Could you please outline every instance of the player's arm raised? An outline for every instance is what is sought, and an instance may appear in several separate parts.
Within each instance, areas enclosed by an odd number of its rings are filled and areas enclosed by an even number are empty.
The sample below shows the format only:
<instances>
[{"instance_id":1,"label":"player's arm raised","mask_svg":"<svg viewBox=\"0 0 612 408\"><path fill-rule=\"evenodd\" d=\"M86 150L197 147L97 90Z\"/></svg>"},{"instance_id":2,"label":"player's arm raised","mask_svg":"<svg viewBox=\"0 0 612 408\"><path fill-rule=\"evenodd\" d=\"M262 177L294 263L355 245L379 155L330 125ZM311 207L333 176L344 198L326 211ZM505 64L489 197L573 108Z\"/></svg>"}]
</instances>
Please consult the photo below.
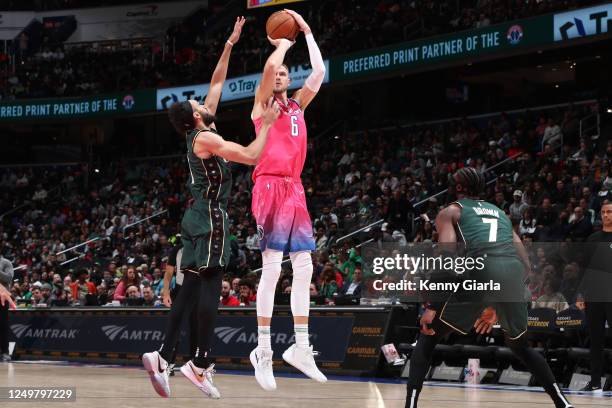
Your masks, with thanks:
<instances>
[{"instance_id":1,"label":"player's arm raised","mask_svg":"<svg viewBox=\"0 0 612 408\"><path fill-rule=\"evenodd\" d=\"M260 117L263 110L263 106L273 93L276 73L283 63L286 52L295 43L283 38L279 39L271 39L269 36L268 39L276 48L274 52L269 56L264 66L260 83L256 91L254 105L252 113L252 118L254 119Z\"/></svg>"},{"instance_id":2,"label":"player's arm raised","mask_svg":"<svg viewBox=\"0 0 612 408\"><path fill-rule=\"evenodd\" d=\"M279 115L280 111L278 106L274 101L273 97L270 97L267 103L264 104L264 109L262 114L263 122L259 135L247 146L224 140L220 135L209 131L203 131L196 139L194 147L194 152L197 157L205 159L211 153L231 161L249 165L255 165L267 141L269 131L273 123Z\"/></svg>"},{"instance_id":3,"label":"player's arm raised","mask_svg":"<svg viewBox=\"0 0 612 408\"><path fill-rule=\"evenodd\" d=\"M226 42L221 56L212 75L209 90L206 98L204 104L213 115L215 114L219 103L227 73L230 56L233 45L237 43L240 37L241 31L246 19L241 16L236 19L233 31L229 38Z\"/></svg>"},{"instance_id":4,"label":"player's arm raised","mask_svg":"<svg viewBox=\"0 0 612 408\"><path fill-rule=\"evenodd\" d=\"M310 61L312 68L312 72L305 81L305 86L298 90L293 97L299 104L302 110L306 108L314 98L320 89L325 77L326 70L324 62L320 51L309 26L300 14L294 11L285 9L285 11L293 16L297 22L300 28L304 33L309 53Z\"/></svg>"}]
</instances>

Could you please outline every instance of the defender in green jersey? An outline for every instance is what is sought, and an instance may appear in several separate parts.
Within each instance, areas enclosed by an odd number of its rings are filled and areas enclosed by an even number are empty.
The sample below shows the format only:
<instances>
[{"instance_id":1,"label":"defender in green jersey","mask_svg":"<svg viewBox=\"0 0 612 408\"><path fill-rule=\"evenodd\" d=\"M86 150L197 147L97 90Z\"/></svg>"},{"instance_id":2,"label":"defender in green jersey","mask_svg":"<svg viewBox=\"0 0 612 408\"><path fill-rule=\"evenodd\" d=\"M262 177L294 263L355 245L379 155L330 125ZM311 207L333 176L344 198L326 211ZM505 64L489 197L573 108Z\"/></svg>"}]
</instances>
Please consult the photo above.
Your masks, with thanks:
<instances>
[{"instance_id":1,"label":"defender in green jersey","mask_svg":"<svg viewBox=\"0 0 612 408\"><path fill-rule=\"evenodd\" d=\"M230 161L251 165L255 165L268 139L268 132L281 111L271 98L264 106L263 125L257 138L247 147L223 139L216 130L215 117L227 71L231 49L239 39L245 20L242 16L236 20L232 34L226 43L222 54L212 76L208 93L202 104L192 100L174 103L168 111L170 121L180 135L185 137L189 170L188 186L193 198L193 204L184 215L181 226L183 250L180 269L185 271L182 288L172 305L167 324L165 341L160 350L143 354L143 363L149 374L153 387L160 396L167 398L170 394L168 371L168 364L176 345L182 319L197 301L198 330L198 347L195 358L182 366L181 371L202 393L211 398L220 398L220 393L213 383L214 367L208 356L213 342L213 330L215 326L224 269L229 261L229 230L227 208L231 185Z\"/></svg>"},{"instance_id":2,"label":"defender in green jersey","mask_svg":"<svg viewBox=\"0 0 612 408\"><path fill-rule=\"evenodd\" d=\"M479 333L489 332L497 319L505 333L506 344L529 369L550 396L557 408L572 408L556 383L553 374L542 355L530 349L524 334L527 328L527 302L512 302L490 301L485 297L464 290L455 292L442 304L430 304L421 318L421 333L411 357L406 404L406 408L416 408L424 379L429 367L435 346L439 341L452 331L467 334L474 326ZM491 204L478 199L485 187L484 175L468 166L456 172L451 179L459 199L441 211L435 219L440 243L454 244L463 241L466 257L481 257L484 261L484 268L474 271L471 277L480 281L490 279L501 283L504 290L524 292L523 279L525 268L529 268L529 262L520 238L513 231L510 221L503 211Z\"/></svg>"}]
</instances>

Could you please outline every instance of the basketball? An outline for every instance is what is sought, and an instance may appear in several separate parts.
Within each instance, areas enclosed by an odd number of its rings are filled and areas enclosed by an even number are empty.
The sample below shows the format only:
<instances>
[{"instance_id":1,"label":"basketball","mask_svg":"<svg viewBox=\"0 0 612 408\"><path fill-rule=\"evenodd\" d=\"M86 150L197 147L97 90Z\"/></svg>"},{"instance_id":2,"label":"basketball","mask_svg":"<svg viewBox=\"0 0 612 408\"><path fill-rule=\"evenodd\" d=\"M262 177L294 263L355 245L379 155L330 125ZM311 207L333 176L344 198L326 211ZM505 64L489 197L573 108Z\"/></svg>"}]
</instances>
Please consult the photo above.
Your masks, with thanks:
<instances>
[{"instance_id":1,"label":"basketball","mask_svg":"<svg viewBox=\"0 0 612 408\"><path fill-rule=\"evenodd\" d=\"M294 41L299 33L299 27L293 16L284 11L278 11L269 16L266 25L266 31L268 36L273 39L283 38Z\"/></svg>"}]
</instances>

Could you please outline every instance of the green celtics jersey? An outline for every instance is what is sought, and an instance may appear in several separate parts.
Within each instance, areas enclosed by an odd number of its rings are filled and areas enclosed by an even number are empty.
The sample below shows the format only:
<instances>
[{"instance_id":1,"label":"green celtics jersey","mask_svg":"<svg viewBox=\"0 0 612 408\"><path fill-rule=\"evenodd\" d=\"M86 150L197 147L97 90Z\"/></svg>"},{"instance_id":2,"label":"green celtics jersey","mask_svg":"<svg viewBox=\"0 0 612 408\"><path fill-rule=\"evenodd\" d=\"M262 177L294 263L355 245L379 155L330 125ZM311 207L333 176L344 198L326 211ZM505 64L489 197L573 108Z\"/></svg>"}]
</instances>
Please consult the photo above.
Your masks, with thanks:
<instances>
[{"instance_id":1,"label":"green celtics jersey","mask_svg":"<svg viewBox=\"0 0 612 408\"><path fill-rule=\"evenodd\" d=\"M485 201L469 199L462 199L455 202L461 207L461 216L457 225L458 237L464 242L468 253L476 253L484 251L489 255L498 256L516 256L516 251L513 245L513 228L510 220L503 211L494 205Z\"/></svg>"},{"instance_id":2,"label":"green celtics jersey","mask_svg":"<svg viewBox=\"0 0 612 408\"><path fill-rule=\"evenodd\" d=\"M222 202L226 202L230 195L232 180L230 162L220 157L212 155L209 159L200 159L194 153L193 148L197 137L206 137L205 133L199 134L203 131L195 129L187 133L186 138L187 149L188 151L187 156L190 173L188 181L188 186L195 200L214 200ZM217 133L215 129L210 129L211 132Z\"/></svg>"}]
</instances>

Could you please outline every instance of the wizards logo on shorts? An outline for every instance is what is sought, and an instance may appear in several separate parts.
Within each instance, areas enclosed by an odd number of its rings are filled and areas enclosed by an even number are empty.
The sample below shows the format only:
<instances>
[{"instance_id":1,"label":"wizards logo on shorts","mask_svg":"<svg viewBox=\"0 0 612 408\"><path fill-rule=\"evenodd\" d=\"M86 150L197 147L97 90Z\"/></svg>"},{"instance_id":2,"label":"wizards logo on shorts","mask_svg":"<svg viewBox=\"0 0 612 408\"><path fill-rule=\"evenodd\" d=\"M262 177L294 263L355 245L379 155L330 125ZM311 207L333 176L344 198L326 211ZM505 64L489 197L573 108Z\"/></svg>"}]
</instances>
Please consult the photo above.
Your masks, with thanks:
<instances>
[{"instance_id":1,"label":"wizards logo on shorts","mask_svg":"<svg viewBox=\"0 0 612 408\"><path fill-rule=\"evenodd\" d=\"M131 95L127 95L123 98L122 105L125 110L130 110L134 107L135 103L135 100L133 96Z\"/></svg>"},{"instance_id":2,"label":"wizards logo on shorts","mask_svg":"<svg viewBox=\"0 0 612 408\"><path fill-rule=\"evenodd\" d=\"M511 45L517 45L522 40L523 36L523 30L521 26L519 25L514 25L509 28L506 38Z\"/></svg>"},{"instance_id":3,"label":"wizards logo on shorts","mask_svg":"<svg viewBox=\"0 0 612 408\"><path fill-rule=\"evenodd\" d=\"M259 240L263 240L265 234L264 233L264 227L261 225L257 225L257 233Z\"/></svg>"}]
</instances>

